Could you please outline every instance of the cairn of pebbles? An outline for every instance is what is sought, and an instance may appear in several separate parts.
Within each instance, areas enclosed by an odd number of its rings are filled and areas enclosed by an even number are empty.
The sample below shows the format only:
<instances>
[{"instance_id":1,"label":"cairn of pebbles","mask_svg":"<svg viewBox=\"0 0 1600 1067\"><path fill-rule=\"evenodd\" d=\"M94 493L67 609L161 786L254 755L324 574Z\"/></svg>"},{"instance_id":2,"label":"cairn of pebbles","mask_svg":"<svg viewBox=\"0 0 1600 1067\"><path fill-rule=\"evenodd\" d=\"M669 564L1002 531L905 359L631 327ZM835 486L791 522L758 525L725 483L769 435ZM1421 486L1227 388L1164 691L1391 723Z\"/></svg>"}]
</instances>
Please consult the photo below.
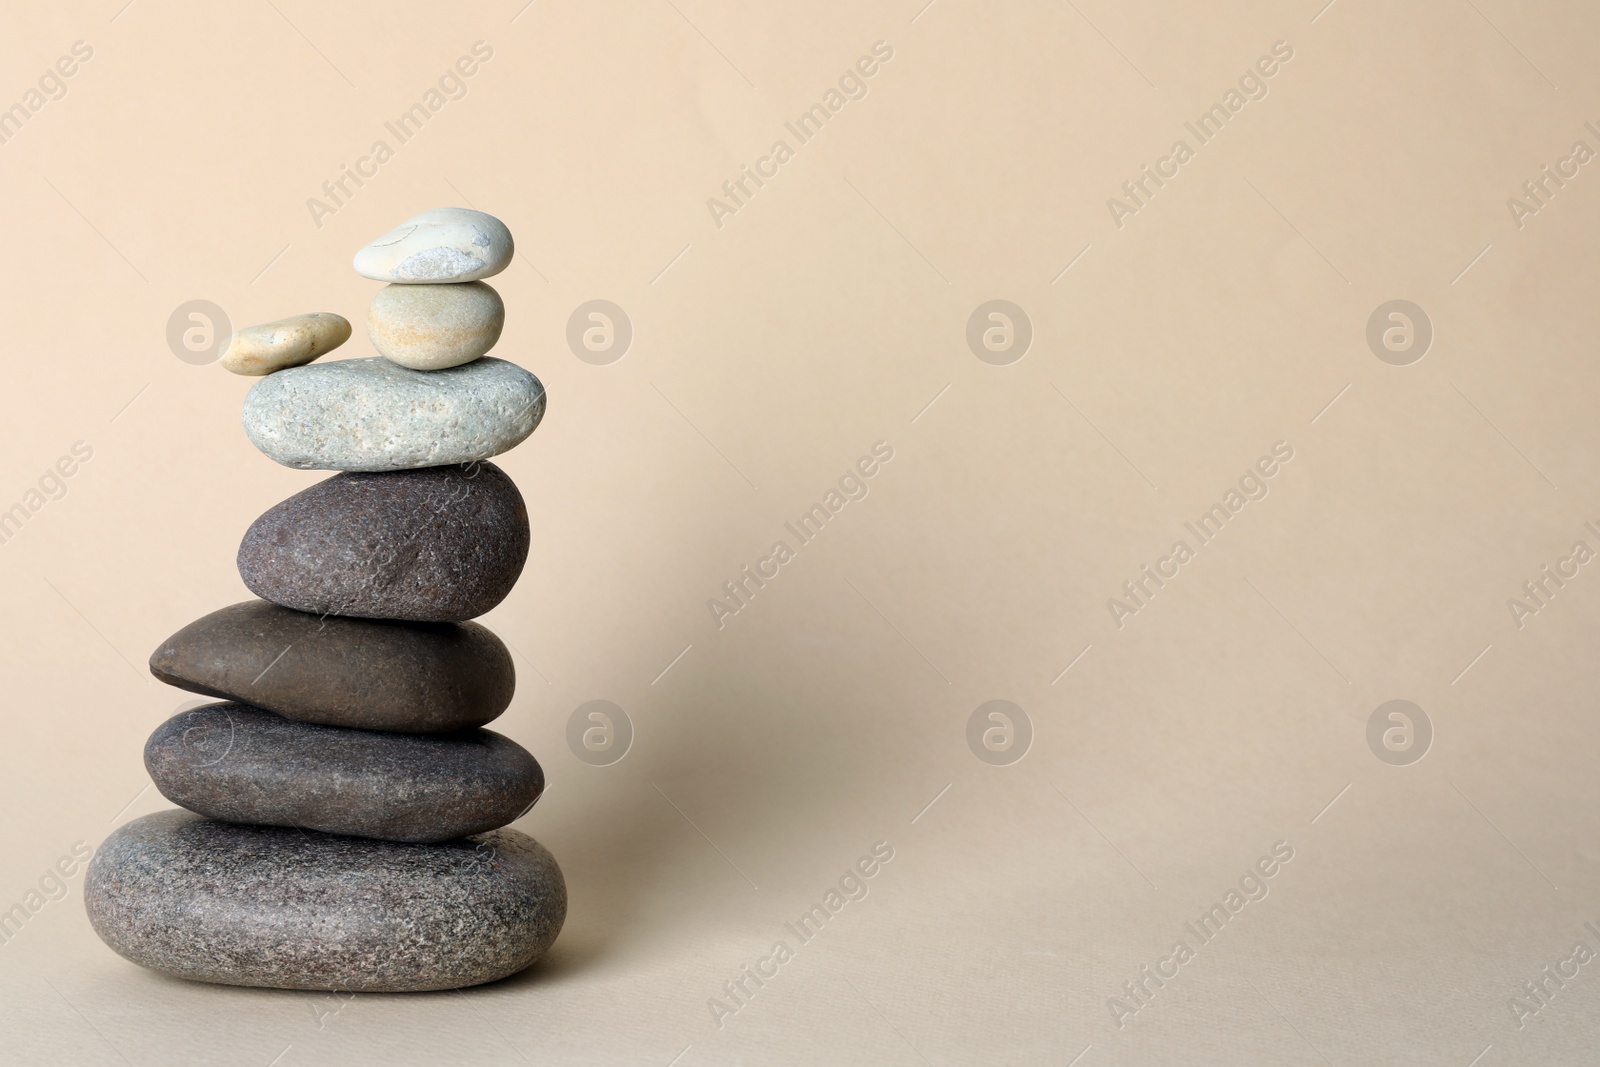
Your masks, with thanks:
<instances>
[{"instance_id":1,"label":"cairn of pebbles","mask_svg":"<svg viewBox=\"0 0 1600 1067\"><path fill-rule=\"evenodd\" d=\"M483 727L507 709L515 684L507 646L474 619L510 592L530 549L528 510L512 481L488 460L528 438L543 416L545 389L527 370L485 355L500 336L505 310L498 294L480 280L504 270L514 251L505 225L481 212L446 207L417 216L357 252L354 268L365 278L389 282L371 301L367 331L380 356L311 364L351 336L350 323L331 313L302 315L238 332L221 359L230 371L262 377L244 401L244 430L262 453L290 467L341 472L270 508L246 532L237 557L243 581L260 599L223 608L180 629L150 657L157 679L224 701L182 711L156 729L145 748L145 763L160 792L182 808L145 816L117 829L94 856L86 880L86 908L99 937L127 959L169 975L234 985L355 991L456 989L508 976L540 958L558 934L567 910L564 880L551 854L530 837L505 827L528 811L544 789L542 768L520 745Z\"/></svg>"}]
</instances>

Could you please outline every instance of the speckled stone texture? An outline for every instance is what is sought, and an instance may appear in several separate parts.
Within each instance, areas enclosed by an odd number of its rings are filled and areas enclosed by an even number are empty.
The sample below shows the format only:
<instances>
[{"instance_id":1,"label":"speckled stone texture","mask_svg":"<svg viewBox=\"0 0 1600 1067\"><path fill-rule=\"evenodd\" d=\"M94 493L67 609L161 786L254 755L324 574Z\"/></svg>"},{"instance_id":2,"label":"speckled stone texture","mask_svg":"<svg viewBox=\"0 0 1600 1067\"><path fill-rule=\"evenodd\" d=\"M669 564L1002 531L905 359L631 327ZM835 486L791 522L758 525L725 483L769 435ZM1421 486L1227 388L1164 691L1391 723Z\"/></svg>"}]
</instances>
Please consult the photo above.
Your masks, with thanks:
<instances>
[{"instance_id":1,"label":"speckled stone texture","mask_svg":"<svg viewBox=\"0 0 1600 1067\"><path fill-rule=\"evenodd\" d=\"M564 880L551 854L528 836L509 829L439 845L410 845L273 828L220 824L180 810L145 816L114 831L96 854L85 877L85 904L93 928L110 947L137 964L177 977L234 985L361 992L396 992L451 989L493 981L525 968L547 951L562 926L567 906Z\"/></svg>"},{"instance_id":2,"label":"speckled stone texture","mask_svg":"<svg viewBox=\"0 0 1600 1067\"><path fill-rule=\"evenodd\" d=\"M488 612L509 593L524 565L531 540L524 500L510 479L494 465L480 462L467 468L443 467L404 472L339 474L286 499L259 517L244 536L238 555L238 568L247 587L260 598L303 612L428 622L460 622Z\"/></svg>"},{"instance_id":3,"label":"speckled stone texture","mask_svg":"<svg viewBox=\"0 0 1600 1067\"><path fill-rule=\"evenodd\" d=\"M295 468L350 471L391 471L483 460L505 452L527 438L540 422L546 406L545 388L533 374L505 360L489 357L441 370L412 370L380 356L291 367L266 376L246 396L242 415L245 432L260 451L281 464Z\"/></svg>"},{"instance_id":4,"label":"speckled stone texture","mask_svg":"<svg viewBox=\"0 0 1600 1067\"><path fill-rule=\"evenodd\" d=\"M508 649L489 629L475 623L412 623L307 614L258 599L223 608L191 623L164 641L150 657L150 671L161 681L186 690L263 707L297 720L331 726L416 733L444 732L482 726L499 716L511 702L515 685L514 663Z\"/></svg>"},{"instance_id":5,"label":"speckled stone texture","mask_svg":"<svg viewBox=\"0 0 1600 1067\"><path fill-rule=\"evenodd\" d=\"M530 753L506 737L483 729L425 736L326 727L297 722L265 710L229 702L182 711L154 730L145 747L145 765L156 786L169 800L199 814L224 821L292 827L411 843L441 842L509 825L532 807L544 788L543 771Z\"/></svg>"}]
</instances>

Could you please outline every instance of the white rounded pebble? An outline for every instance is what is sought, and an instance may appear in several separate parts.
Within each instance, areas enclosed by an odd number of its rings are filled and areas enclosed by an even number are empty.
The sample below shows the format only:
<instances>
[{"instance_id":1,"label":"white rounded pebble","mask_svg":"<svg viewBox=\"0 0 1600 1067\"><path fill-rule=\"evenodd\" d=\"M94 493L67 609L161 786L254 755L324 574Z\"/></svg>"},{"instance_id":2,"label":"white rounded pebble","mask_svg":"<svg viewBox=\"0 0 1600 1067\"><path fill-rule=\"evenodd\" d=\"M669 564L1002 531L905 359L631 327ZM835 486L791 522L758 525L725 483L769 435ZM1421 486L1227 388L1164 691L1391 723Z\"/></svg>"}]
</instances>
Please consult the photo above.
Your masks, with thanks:
<instances>
[{"instance_id":1,"label":"white rounded pebble","mask_svg":"<svg viewBox=\"0 0 1600 1067\"><path fill-rule=\"evenodd\" d=\"M471 282L500 273L510 263L515 248L509 229L495 217L472 209L448 207L433 209L416 216L362 248L354 257L354 267L359 275L373 280L406 284Z\"/></svg>"}]
</instances>

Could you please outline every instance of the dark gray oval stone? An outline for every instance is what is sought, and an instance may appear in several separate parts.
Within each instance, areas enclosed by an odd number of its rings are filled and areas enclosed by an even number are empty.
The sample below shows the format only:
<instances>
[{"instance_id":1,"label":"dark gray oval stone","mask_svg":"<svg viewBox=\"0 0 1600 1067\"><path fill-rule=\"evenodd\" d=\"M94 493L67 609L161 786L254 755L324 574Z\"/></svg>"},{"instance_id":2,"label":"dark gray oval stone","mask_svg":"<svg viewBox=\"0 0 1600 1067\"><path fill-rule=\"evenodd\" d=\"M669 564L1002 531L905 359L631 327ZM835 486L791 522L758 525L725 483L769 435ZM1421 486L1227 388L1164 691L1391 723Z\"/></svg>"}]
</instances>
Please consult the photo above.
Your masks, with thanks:
<instances>
[{"instance_id":1,"label":"dark gray oval stone","mask_svg":"<svg viewBox=\"0 0 1600 1067\"><path fill-rule=\"evenodd\" d=\"M529 966L549 948L564 922L567 902L563 877L552 855L532 838L510 829L443 844L416 845L214 822L180 810L144 816L115 830L96 853L85 876L85 906L94 929L111 948L135 963L175 977L233 985L360 992L396 992L452 989L500 979Z\"/></svg>"},{"instance_id":2,"label":"dark gray oval stone","mask_svg":"<svg viewBox=\"0 0 1600 1067\"><path fill-rule=\"evenodd\" d=\"M145 764L157 788L171 801L207 817L230 822L283 826L412 843L439 842L490 830L514 822L534 804L544 789L543 771L529 752L504 736L482 729L437 735L394 734L306 724L242 704L224 702L180 712L155 730L145 747Z\"/></svg>"},{"instance_id":3,"label":"dark gray oval stone","mask_svg":"<svg viewBox=\"0 0 1600 1067\"><path fill-rule=\"evenodd\" d=\"M194 621L163 642L150 659L150 670L159 680L182 689L266 708L296 720L332 726L416 733L443 732L482 726L499 716L511 702L515 685L514 665L507 647L488 629L476 623L411 623L306 614L259 599L226 607Z\"/></svg>"},{"instance_id":4,"label":"dark gray oval stone","mask_svg":"<svg viewBox=\"0 0 1600 1067\"><path fill-rule=\"evenodd\" d=\"M499 468L486 462L467 465L391 472L338 474L286 499L259 517L246 533L238 552L238 567L245 583L255 595L286 607L310 613L435 622L464 621L489 611L509 593L525 562L531 541L526 506L514 484Z\"/></svg>"}]
</instances>

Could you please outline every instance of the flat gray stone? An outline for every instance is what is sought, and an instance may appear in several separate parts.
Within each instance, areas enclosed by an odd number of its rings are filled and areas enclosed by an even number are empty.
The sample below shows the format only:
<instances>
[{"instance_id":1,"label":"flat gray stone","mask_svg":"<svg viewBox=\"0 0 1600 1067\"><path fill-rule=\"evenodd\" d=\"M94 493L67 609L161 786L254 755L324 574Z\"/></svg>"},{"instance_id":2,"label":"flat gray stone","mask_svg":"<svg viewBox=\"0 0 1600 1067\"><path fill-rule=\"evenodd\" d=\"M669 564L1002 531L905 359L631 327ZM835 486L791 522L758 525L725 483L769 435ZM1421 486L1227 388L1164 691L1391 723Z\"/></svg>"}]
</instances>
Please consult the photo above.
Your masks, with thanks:
<instances>
[{"instance_id":1,"label":"flat gray stone","mask_svg":"<svg viewBox=\"0 0 1600 1067\"><path fill-rule=\"evenodd\" d=\"M172 802L204 816L228 822L283 826L410 843L440 842L493 830L515 821L533 807L544 787L543 771L530 753L504 736L484 729L429 735L389 733L304 724L258 708L230 701L179 712L152 732L144 751L145 765L158 790Z\"/></svg>"},{"instance_id":2,"label":"flat gray stone","mask_svg":"<svg viewBox=\"0 0 1600 1067\"><path fill-rule=\"evenodd\" d=\"M515 251L510 230L496 217L472 209L447 207L429 210L411 218L391 232L374 240L357 252L352 263L358 274L369 279L399 283L451 283L477 280L497 274L508 266Z\"/></svg>"},{"instance_id":3,"label":"flat gray stone","mask_svg":"<svg viewBox=\"0 0 1600 1067\"><path fill-rule=\"evenodd\" d=\"M242 986L359 992L401 992L460 988L504 978L534 963L554 941L566 916L565 882L552 855L532 838L511 829L438 845L411 845L282 829L217 823L183 811L165 811L143 817L117 829L98 849L85 876L85 906L95 931L112 949L133 962L174 977Z\"/></svg>"},{"instance_id":4,"label":"flat gray stone","mask_svg":"<svg viewBox=\"0 0 1600 1067\"><path fill-rule=\"evenodd\" d=\"M512 701L516 671L509 650L489 629L475 623L411 623L303 613L259 599L212 611L166 639L150 657L150 670L159 680L182 689L262 707L300 721L330 726L417 733L436 733L482 726L499 716Z\"/></svg>"},{"instance_id":5,"label":"flat gray stone","mask_svg":"<svg viewBox=\"0 0 1600 1067\"><path fill-rule=\"evenodd\" d=\"M505 452L527 438L540 422L547 402L544 387L534 375L507 361L486 356L448 369L425 371L409 369L381 356L291 367L266 376L250 390L243 405L243 426L252 443L271 459L292 468L349 471L391 471L482 460Z\"/></svg>"},{"instance_id":6,"label":"flat gray stone","mask_svg":"<svg viewBox=\"0 0 1600 1067\"><path fill-rule=\"evenodd\" d=\"M246 532L238 553L238 569L247 587L259 597L301 612L429 622L460 622L488 612L510 592L526 560L530 542L527 510L512 480L492 464L480 463L467 468L441 467L386 473L345 473L325 480L268 509Z\"/></svg>"}]
</instances>

